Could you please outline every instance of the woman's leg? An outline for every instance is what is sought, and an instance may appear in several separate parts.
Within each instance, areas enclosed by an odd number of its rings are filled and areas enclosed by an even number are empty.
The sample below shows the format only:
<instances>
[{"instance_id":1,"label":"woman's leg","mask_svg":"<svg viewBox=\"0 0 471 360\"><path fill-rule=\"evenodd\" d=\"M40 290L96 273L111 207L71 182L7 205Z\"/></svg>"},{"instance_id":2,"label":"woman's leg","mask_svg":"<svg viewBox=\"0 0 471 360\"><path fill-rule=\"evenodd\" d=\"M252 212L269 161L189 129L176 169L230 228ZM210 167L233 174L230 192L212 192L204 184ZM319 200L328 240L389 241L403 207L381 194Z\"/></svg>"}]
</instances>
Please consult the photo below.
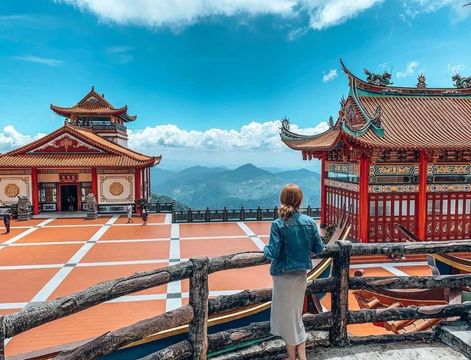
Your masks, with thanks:
<instances>
[{"instance_id":1,"label":"woman's leg","mask_svg":"<svg viewBox=\"0 0 471 360\"><path fill-rule=\"evenodd\" d=\"M305 342L302 343L296 346L296 352L299 360L306 360Z\"/></svg>"},{"instance_id":2,"label":"woman's leg","mask_svg":"<svg viewBox=\"0 0 471 360\"><path fill-rule=\"evenodd\" d=\"M290 360L296 360L296 352L297 346L295 345L286 344L287 348L288 358Z\"/></svg>"}]
</instances>

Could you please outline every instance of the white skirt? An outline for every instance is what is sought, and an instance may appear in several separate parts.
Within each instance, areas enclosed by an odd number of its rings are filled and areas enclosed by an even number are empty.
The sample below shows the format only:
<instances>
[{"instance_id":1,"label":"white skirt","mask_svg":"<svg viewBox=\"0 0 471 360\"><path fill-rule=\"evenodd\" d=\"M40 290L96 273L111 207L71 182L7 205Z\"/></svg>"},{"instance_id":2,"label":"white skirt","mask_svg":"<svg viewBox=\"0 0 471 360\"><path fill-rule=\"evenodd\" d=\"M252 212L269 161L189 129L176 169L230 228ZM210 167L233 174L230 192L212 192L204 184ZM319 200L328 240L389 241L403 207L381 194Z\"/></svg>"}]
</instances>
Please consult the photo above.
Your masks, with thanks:
<instances>
[{"instance_id":1,"label":"white skirt","mask_svg":"<svg viewBox=\"0 0 471 360\"><path fill-rule=\"evenodd\" d=\"M307 281L307 271L295 271L277 276L273 276L273 286L271 312L270 327L270 332L274 335L279 336L288 344L293 345L297 345L306 341L306 335L302 318L302 312Z\"/></svg>"}]
</instances>

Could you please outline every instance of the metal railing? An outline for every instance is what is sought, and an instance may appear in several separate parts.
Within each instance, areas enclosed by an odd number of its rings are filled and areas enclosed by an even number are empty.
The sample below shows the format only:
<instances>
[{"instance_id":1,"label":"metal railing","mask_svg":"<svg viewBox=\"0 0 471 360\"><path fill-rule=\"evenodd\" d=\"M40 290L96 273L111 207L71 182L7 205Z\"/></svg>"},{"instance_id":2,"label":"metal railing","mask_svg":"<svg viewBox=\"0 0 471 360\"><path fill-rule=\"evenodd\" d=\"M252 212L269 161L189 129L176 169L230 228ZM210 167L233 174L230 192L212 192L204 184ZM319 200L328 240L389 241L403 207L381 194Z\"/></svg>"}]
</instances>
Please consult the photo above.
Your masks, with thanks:
<instances>
[{"instance_id":1,"label":"metal railing","mask_svg":"<svg viewBox=\"0 0 471 360\"><path fill-rule=\"evenodd\" d=\"M172 222L177 223L208 222L219 222L242 221L270 221L278 218L278 207L270 208L246 208L242 207L239 209L228 209L225 207L222 209L211 209L207 208L203 210L190 209L181 211L174 210L172 213ZM309 207L300 209L300 212L305 214L314 218L319 218L320 216L321 209Z\"/></svg>"}]
</instances>

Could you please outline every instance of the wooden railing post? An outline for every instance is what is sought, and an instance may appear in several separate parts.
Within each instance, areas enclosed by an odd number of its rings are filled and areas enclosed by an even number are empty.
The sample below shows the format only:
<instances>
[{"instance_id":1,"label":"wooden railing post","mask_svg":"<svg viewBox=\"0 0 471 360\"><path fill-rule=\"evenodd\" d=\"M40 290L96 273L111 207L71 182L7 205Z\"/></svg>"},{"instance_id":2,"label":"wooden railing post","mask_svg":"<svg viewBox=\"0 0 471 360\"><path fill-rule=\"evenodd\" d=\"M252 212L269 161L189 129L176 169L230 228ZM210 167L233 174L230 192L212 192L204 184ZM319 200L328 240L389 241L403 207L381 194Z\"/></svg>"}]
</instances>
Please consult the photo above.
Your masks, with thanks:
<instances>
[{"instance_id":1,"label":"wooden railing post","mask_svg":"<svg viewBox=\"0 0 471 360\"><path fill-rule=\"evenodd\" d=\"M331 302L333 324L330 330L330 340L333 346L346 346L348 342L347 326L349 313L348 306L349 276L350 256L352 246L350 241L338 241L337 244L339 252L333 259L332 274L335 280L335 287L332 293Z\"/></svg>"},{"instance_id":2,"label":"wooden railing post","mask_svg":"<svg viewBox=\"0 0 471 360\"><path fill-rule=\"evenodd\" d=\"M5 360L4 346L5 340L5 333L4 318L2 317L0 317L0 360Z\"/></svg>"},{"instance_id":3,"label":"wooden railing post","mask_svg":"<svg viewBox=\"0 0 471 360\"><path fill-rule=\"evenodd\" d=\"M193 348L193 360L207 360L208 338L207 338L208 304L208 268L209 260L206 256L202 258L198 258L190 259L192 266L192 273L190 279L190 283L189 302L193 309L194 313L194 318L189 327L189 339Z\"/></svg>"}]
</instances>

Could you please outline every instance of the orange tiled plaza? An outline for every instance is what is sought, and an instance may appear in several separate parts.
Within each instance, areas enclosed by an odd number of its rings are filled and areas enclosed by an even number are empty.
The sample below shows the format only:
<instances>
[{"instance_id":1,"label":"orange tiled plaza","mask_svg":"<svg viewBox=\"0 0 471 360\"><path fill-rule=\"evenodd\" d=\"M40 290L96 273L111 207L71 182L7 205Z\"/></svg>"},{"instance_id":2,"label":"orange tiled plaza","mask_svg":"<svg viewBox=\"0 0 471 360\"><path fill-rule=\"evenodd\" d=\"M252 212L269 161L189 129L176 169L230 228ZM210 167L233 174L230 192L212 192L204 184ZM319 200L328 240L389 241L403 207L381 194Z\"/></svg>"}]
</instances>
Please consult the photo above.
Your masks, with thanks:
<instances>
[{"instance_id":1,"label":"orange tiled plaza","mask_svg":"<svg viewBox=\"0 0 471 360\"><path fill-rule=\"evenodd\" d=\"M163 267L197 256L215 256L245 251L259 251L268 238L270 221L248 222L188 224L171 224L171 214L152 214L145 227L137 217L134 224L126 224L125 215L102 216L90 221L80 218L47 218L25 222L12 221L12 234L0 234L0 313L7 314L22 309L30 303L50 300L76 292L103 281ZM46 324L15 337L6 344L6 355L10 356L27 353L91 338L178 307L188 302L188 281L181 281L119 298L68 317ZM267 265L258 267L230 270L212 274L209 278L210 296L235 293L245 289L268 288L272 284ZM424 261L403 263L383 262L364 264L356 262L352 265L352 273L359 268L363 268L366 276L419 275L430 274ZM353 334L378 334L387 332L382 328L371 325L353 325L348 330ZM322 301L324 308L330 308L330 297L326 296ZM355 299L351 295L350 306L353 310L358 308Z\"/></svg>"}]
</instances>

